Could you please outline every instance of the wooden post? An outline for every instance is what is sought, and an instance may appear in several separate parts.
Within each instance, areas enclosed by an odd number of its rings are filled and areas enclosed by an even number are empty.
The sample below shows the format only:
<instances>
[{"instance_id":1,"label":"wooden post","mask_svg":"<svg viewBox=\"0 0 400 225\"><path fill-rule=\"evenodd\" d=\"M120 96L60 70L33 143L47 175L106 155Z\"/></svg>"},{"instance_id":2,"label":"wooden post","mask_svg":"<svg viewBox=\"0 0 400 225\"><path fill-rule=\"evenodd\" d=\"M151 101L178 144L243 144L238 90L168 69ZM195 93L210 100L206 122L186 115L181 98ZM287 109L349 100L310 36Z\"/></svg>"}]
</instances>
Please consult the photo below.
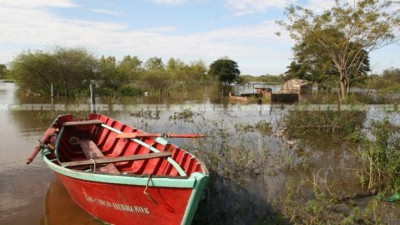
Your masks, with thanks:
<instances>
[{"instance_id":1,"label":"wooden post","mask_svg":"<svg viewBox=\"0 0 400 225\"><path fill-rule=\"evenodd\" d=\"M52 82L50 86L51 90L51 110L54 111L54 87Z\"/></svg>"},{"instance_id":2,"label":"wooden post","mask_svg":"<svg viewBox=\"0 0 400 225\"><path fill-rule=\"evenodd\" d=\"M90 108L91 106L91 113L96 113L95 104L95 92L92 82L90 85L90 92L91 104Z\"/></svg>"}]
</instances>

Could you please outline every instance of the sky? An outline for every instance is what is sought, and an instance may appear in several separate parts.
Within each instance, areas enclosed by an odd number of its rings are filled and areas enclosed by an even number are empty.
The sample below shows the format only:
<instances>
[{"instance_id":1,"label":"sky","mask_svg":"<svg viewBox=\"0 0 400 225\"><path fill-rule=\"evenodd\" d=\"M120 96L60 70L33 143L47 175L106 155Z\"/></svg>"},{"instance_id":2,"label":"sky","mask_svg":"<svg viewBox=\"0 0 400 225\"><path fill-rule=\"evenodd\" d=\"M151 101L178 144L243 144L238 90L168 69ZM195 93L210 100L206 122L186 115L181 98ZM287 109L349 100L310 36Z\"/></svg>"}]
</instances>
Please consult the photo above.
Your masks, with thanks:
<instances>
[{"instance_id":1,"label":"sky","mask_svg":"<svg viewBox=\"0 0 400 225\"><path fill-rule=\"evenodd\" d=\"M179 59L186 63L202 60L208 65L224 56L237 62L242 75L249 74L254 76L270 74L275 75L284 73L293 58L292 48L294 43L283 29L276 24L276 20L284 20L285 7L293 4L316 10L321 10L333 4L334 0L144 0L0 0L0 64L8 64L24 51L50 51L57 46L68 48L84 47L96 57L113 56L120 60L127 55L136 56L143 62L152 57L161 57L165 64L172 58ZM372 72L379 73L388 68L400 68L400 42L391 45L370 53L370 61ZM281 36L274 35L277 32L282 32Z\"/></svg>"}]
</instances>

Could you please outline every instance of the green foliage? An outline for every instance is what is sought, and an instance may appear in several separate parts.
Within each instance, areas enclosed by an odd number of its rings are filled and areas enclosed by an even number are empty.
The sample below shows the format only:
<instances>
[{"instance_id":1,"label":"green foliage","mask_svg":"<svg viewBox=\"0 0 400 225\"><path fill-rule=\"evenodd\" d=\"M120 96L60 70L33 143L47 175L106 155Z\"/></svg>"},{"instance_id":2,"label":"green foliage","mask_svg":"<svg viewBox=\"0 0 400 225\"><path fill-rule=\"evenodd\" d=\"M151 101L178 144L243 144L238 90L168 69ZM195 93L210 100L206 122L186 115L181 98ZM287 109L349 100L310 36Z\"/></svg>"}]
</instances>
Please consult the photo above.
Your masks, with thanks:
<instances>
[{"instance_id":1,"label":"green foliage","mask_svg":"<svg viewBox=\"0 0 400 225\"><path fill-rule=\"evenodd\" d=\"M295 62L297 61L292 61L290 65L287 67L288 69L289 70L285 72L285 80L289 80L294 78L305 79L307 74L306 71L301 64L297 63Z\"/></svg>"},{"instance_id":2,"label":"green foliage","mask_svg":"<svg viewBox=\"0 0 400 225\"><path fill-rule=\"evenodd\" d=\"M39 51L34 53L28 51L21 54L12 62L10 72L12 76L16 81L19 86L23 89L32 92L42 94L50 94L50 87L51 83L56 82L59 75L56 72L56 60L52 55L45 53ZM63 84L57 84L55 86L60 86Z\"/></svg>"},{"instance_id":3,"label":"green foliage","mask_svg":"<svg viewBox=\"0 0 400 225\"><path fill-rule=\"evenodd\" d=\"M136 96L141 95L143 94L143 90L142 90L138 88L128 86L124 86L120 89L119 90L119 94L120 92L121 96Z\"/></svg>"},{"instance_id":4,"label":"green foliage","mask_svg":"<svg viewBox=\"0 0 400 225\"><path fill-rule=\"evenodd\" d=\"M142 81L143 82L145 87L151 90L157 90L159 95L162 95L165 90L171 85L170 78L165 70L146 70L148 71L144 72L142 76L143 76Z\"/></svg>"},{"instance_id":5,"label":"green foliage","mask_svg":"<svg viewBox=\"0 0 400 225\"><path fill-rule=\"evenodd\" d=\"M286 77L285 77L282 75L263 75L259 76L245 75L241 75L240 77L243 81L243 83L254 82L258 82L275 83L282 83L284 82Z\"/></svg>"},{"instance_id":6,"label":"green foliage","mask_svg":"<svg viewBox=\"0 0 400 225\"><path fill-rule=\"evenodd\" d=\"M215 61L210 65L210 69L208 73L212 76L218 79L218 81L226 85L227 85L239 79L240 71L236 62L232 60L226 58L222 58Z\"/></svg>"},{"instance_id":7,"label":"green foliage","mask_svg":"<svg viewBox=\"0 0 400 225\"><path fill-rule=\"evenodd\" d=\"M234 125L235 129L238 131L244 131L251 132L258 131L262 133L269 134L272 132L272 127L271 123L265 120L262 120L253 125L249 123L238 123Z\"/></svg>"},{"instance_id":8,"label":"green foliage","mask_svg":"<svg viewBox=\"0 0 400 225\"><path fill-rule=\"evenodd\" d=\"M161 70L165 69L165 67L163 63L161 58L157 57L151 57L153 58L149 58L145 63L144 67L145 69L150 71Z\"/></svg>"},{"instance_id":9,"label":"green foliage","mask_svg":"<svg viewBox=\"0 0 400 225\"><path fill-rule=\"evenodd\" d=\"M342 137L346 137L353 134L361 129L367 114L363 111L354 111L348 110L350 111L290 111L288 115L284 119L284 123L288 133L296 137L300 137L310 136L310 134L332 134L341 135Z\"/></svg>"},{"instance_id":10,"label":"green foliage","mask_svg":"<svg viewBox=\"0 0 400 225\"><path fill-rule=\"evenodd\" d=\"M370 78L370 82L368 86L370 88L376 89L380 90L383 94L398 93L400 93L400 69L398 68L394 68L390 69L384 70L381 76L371 76Z\"/></svg>"},{"instance_id":11,"label":"green foliage","mask_svg":"<svg viewBox=\"0 0 400 225\"><path fill-rule=\"evenodd\" d=\"M49 53L40 51L32 52L28 51L21 54L12 62L10 71L13 77L21 88L34 93L45 94L49 94L51 84L53 84L55 91L61 95L72 96L84 89L87 89L90 80L94 79L95 70L97 69L97 60L84 49L66 49L57 47L53 52Z\"/></svg>"},{"instance_id":12,"label":"green foliage","mask_svg":"<svg viewBox=\"0 0 400 225\"><path fill-rule=\"evenodd\" d=\"M187 64L180 60L171 58L166 67L163 63L161 58L157 57L153 57L149 59L143 64L141 60L136 56L126 55L119 63L114 56L101 56L98 60L86 50L82 48L69 48L55 47L52 51L46 52L38 50L36 51L25 51L18 55L12 63L9 74L4 64L0 69L0 76L4 76L6 72L14 79L23 91L34 94L46 95L50 95L50 86L53 84L56 95L72 96L79 95L88 90L88 86L90 82L95 82L98 87L97 94L101 95L110 96L138 95L142 93L142 88L135 88L140 85L146 88L150 91L154 90L161 94L171 86L172 81L176 83L186 83L205 84L211 82L210 76L207 76L207 65L201 60L191 62Z\"/></svg>"},{"instance_id":13,"label":"green foliage","mask_svg":"<svg viewBox=\"0 0 400 225\"><path fill-rule=\"evenodd\" d=\"M119 63L117 67L118 70L122 75L125 81L125 82L139 79L140 75L143 70L142 66L142 62L137 56L133 56L127 55Z\"/></svg>"},{"instance_id":14,"label":"green foliage","mask_svg":"<svg viewBox=\"0 0 400 225\"><path fill-rule=\"evenodd\" d=\"M392 1L361 0L350 4L347 2L335 1L335 6L317 15L312 10L304 8L300 6L292 6L286 9L287 22L281 21L277 22L289 31L292 38L297 42L297 46L311 54L305 54L311 56L311 61L317 56L330 58L338 75L341 90L340 95L341 100L346 98L352 83L352 79L358 76L360 71L367 71L367 57L368 53L396 41L395 35L400 26L400 13L391 7ZM320 64L317 69L323 68L326 64L329 68L331 63L325 64ZM309 44L303 49L303 43ZM304 60L308 63L310 60Z\"/></svg>"},{"instance_id":15,"label":"green foliage","mask_svg":"<svg viewBox=\"0 0 400 225\"><path fill-rule=\"evenodd\" d=\"M376 188L387 192L400 191L400 151L400 141L399 137L400 135L399 128L392 125L386 118L385 120L372 122L371 129L371 133L374 137L370 140L365 140L363 152L364 158L365 156L366 177L368 181L368 188L371 190Z\"/></svg>"},{"instance_id":16,"label":"green foliage","mask_svg":"<svg viewBox=\"0 0 400 225\"><path fill-rule=\"evenodd\" d=\"M7 76L7 70L8 72L6 65L2 64L0 64L0 79L5 79Z\"/></svg>"}]
</instances>

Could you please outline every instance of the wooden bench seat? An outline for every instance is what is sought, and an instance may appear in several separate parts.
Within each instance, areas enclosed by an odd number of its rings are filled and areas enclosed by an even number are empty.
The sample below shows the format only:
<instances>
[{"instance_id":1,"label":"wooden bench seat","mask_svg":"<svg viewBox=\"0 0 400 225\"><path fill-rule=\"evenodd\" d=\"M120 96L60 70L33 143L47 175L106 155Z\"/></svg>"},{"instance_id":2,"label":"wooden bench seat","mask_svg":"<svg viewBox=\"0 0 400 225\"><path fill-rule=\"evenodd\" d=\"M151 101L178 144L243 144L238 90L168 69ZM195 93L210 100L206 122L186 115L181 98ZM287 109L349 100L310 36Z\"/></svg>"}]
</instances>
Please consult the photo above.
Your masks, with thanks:
<instances>
[{"instance_id":1,"label":"wooden bench seat","mask_svg":"<svg viewBox=\"0 0 400 225\"><path fill-rule=\"evenodd\" d=\"M62 125L67 126L71 126L88 125L99 125L104 123L100 120L83 120L81 121L72 121L66 122Z\"/></svg>"},{"instance_id":2,"label":"wooden bench seat","mask_svg":"<svg viewBox=\"0 0 400 225\"><path fill-rule=\"evenodd\" d=\"M147 159L160 158L171 157L172 154L169 152L156 152L158 153L154 153L135 155L125 156L109 158L103 158L97 159L95 160L96 164L102 164L118 162L130 161L143 160ZM91 160L82 160L80 161L65 162L60 164L65 167L69 167L87 165L92 165L94 162Z\"/></svg>"},{"instance_id":3,"label":"wooden bench seat","mask_svg":"<svg viewBox=\"0 0 400 225\"><path fill-rule=\"evenodd\" d=\"M92 164L93 165L98 162L92 160L98 160L104 158L106 158L95 143L91 140L87 139L81 139L80 141L79 139L79 144L86 157L90 163L86 165L88 165ZM102 164L96 165L96 171L99 171L105 173L116 174L120 174L119 170L117 169L113 163L107 163L106 165ZM69 162L72 163L74 162Z\"/></svg>"},{"instance_id":4,"label":"wooden bench seat","mask_svg":"<svg viewBox=\"0 0 400 225\"><path fill-rule=\"evenodd\" d=\"M79 139L79 144L88 160L74 161L61 163L61 166L66 167L70 167L88 165L92 165L96 164L96 170L105 173L116 174L120 174L120 173L113 163L116 162L123 162L128 161L143 160L157 158L162 158L171 157L171 152L160 152L145 154L134 155L117 157L113 157L109 158L104 156L104 155L93 141L88 139Z\"/></svg>"}]
</instances>

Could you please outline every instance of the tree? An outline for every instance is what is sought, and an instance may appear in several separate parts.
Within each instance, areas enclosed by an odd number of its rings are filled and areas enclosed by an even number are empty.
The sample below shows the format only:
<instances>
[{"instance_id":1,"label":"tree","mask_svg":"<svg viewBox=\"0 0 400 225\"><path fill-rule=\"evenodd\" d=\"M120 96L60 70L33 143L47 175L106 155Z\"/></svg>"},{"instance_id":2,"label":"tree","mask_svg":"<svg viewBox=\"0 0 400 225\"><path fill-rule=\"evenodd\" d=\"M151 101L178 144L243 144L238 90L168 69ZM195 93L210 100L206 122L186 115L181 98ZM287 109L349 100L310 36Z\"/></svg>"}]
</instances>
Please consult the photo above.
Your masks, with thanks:
<instances>
[{"instance_id":1,"label":"tree","mask_svg":"<svg viewBox=\"0 0 400 225\"><path fill-rule=\"evenodd\" d=\"M55 58L50 54L39 51L33 52L27 51L18 55L11 63L10 72L12 76L16 81L16 82L22 90L32 93L45 94L49 94L51 84L57 81L58 77L55 66L56 64Z\"/></svg>"},{"instance_id":2,"label":"tree","mask_svg":"<svg viewBox=\"0 0 400 225\"><path fill-rule=\"evenodd\" d=\"M126 55L118 65L118 69L121 73L125 80L125 82L128 82L132 80L136 80L139 79L141 72L143 71L142 66L142 61L136 56L133 57L129 55Z\"/></svg>"},{"instance_id":3,"label":"tree","mask_svg":"<svg viewBox=\"0 0 400 225\"><path fill-rule=\"evenodd\" d=\"M7 66L4 64L0 64L0 79L3 79L7 77Z\"/></svg>"},{"instance_id":4,"label":"tree","mask_svg":"<svg viewBox=\"0 0 400 225\"><path fill-rule=\"evenodd\" d=\"M88 85L92 79L95 79L95 73L98 69L98 62L96 58L89 53L86 49L82 48L65 48L57 47L53 55L56 61L56 66L57 71L61 76L57 83L61 82L64 87L66 96L71 96L79 91L87 89Z\"/></svg>"},{"instance_id":5,"label":"tree","mask_svg":"<svg viewBox=\"0 0 400 225\"><path fill-rule=\"evenodd\" d=\"M312 35L306 35L301 43L296 44L293 49L295 57L295 61L289 66L289 71L286 73L288 78L293 77L307 80L317 84L320 87L325 87L334 80L331 78L340 76L332 59L328 53L318 46L317 42ZM360 53L361 57L356 57L357 60L363 60L360 62L356 62L351 65L355 66L348 80L351 86L355 83L363 81L366 76L368 71L370 71L368 54L363 49ZM329 31L333 34L336 31ZM356 45L356 43L352 43L352 45ZM353 57L350 52L350 57ZM338 36L341 34L335 34Z\"/></svg>"},{"instance_id":6,"label":"tree","mask_svg":"<svg viewBox=\"0 0 400 225\"><path fill-rule=\"evenodd\" d=\"M111 56L107 57L103 56L99 59L98 68L98 78L102 81L100 86L113 89L118 89L123 82L124 82L124 78L121 73L119 69L116 67L118 66L115 57Z\"/></svg>"},{"instance_id":7,"label":"tree","mask_svg":"<svg viewBox=\"0 0 400 225\"><path fill-rule=\"evenodd\" d=\"M162 70L164 69L164 65L161 58L157 57L154 57L150 58L146 61L144 66L146 70Z\"/></svg>"},{"instance_id":8,"label":"tree","mask_svg":"<svg viewBox=\"0 0 400 225\"><path fill-rule=\"evenodd\" d=\"M173 79L178 80L185 80L185 76L186 74L185 72L186 64L182 61L180 59L170 58L167 63L166 67L166 71L167 71L169 76Z\"/></svg>"},{"instance_id":9,"label":"tree","mask_svg":"<svg viewBox=\"0 0 400 225\"><path fill-rule=\"evenodd\" d=\"M225 85L229 84L237 80L240 74L240 71L236 62L227 58L222 58L213 62L210 66L209 72L208 73L212 76L216 78L222 83Z\"/></svg>"},{"instance_id":10,"label":"tree","mask_svg":"<svg viewBox=\"0 0 400 225\"><path fill-rule=\"evenodd\" d=\"M34 52L28 51L22 53L16 57L11 64L10 72L16 80L20 87L24 90L41 94L46 94L50 93L50 87L52 83L55 90L64 95L70 96L83 90L87 90L89 81L95 78L95 73L97 70L97 60L84 49L74 49L56 48L54 52L50 53L39 51Z\"/></svg>"},{"instance_id":11,"label":"tree","mask_svg":"<svg viewBox=\"0 0 400 225\"><path fill-rule=\"evenodd\" d=\"M395 35L400 26L400 15L399 10L395 10L391 7L392 1L366 0L355 1L353 6L346 2L342 4L337 0L334 6L318 15L312 11L299 6L291 6L286 9L287 22L278 21L279 24L288 30L292 38L299 43L305 42L305 38L312 38L319 49L327 53L331 59L339 79L340 87L340 100L346 98L351 85L351 78L357 76L357 72L365 65L365 57L372 51L393 43L397 40Z\"/></svg>"},{"instance_id":12,"label":"tree","mask_svg":"<svg viewBox=\"0 0 400 225\"><path fill-rule=\"evenodd\" d=\"M301 64L295 61L292 61L290 65L286 68L288 68L288 71L285 72L285 80L289 80L294 78L305 79L306 77L306 71Z\"/></svg>"},{"instance_id":13,"label":"tree","mask_svg":"<svg viewBox=\"0 0 400 225\"><path fill-rule=\"evenodd\" d=\"M194 61L190 62L188 66L185 67L185 71L186 75L185 80L188 81L200 83L202 83L206 82L208 77L206 76L207 74L207 67L204 61L200 60L196 61Z\"/></svg>"},{"instance_id":14,"label":"tree","mask_svg":"<svg viewBox=\"0 0 400 225\"><path fill-rule=\"evenodd\" d=\"M169 80L169 76L166 73L166 71L160 70L159 71L155 70L149 70L144 72L143 82L144 82L146 87L150 89L158 90L159 96L161 97L165 89L167 89L171 84Z\"/></svg>"}]
</instances>

